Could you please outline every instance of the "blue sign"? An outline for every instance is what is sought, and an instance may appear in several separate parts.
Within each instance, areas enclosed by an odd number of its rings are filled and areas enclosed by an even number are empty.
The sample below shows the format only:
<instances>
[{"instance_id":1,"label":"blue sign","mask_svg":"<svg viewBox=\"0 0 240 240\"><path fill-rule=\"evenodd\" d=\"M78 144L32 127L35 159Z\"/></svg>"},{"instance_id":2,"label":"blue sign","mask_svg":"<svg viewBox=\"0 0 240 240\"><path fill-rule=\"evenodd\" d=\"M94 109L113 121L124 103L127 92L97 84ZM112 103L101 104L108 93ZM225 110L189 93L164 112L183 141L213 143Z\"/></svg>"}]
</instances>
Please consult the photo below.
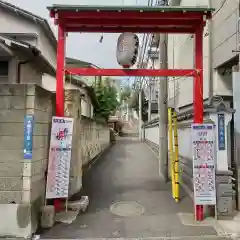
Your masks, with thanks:
<instances>
[{"instance_id":1,"label":"blue sign","mask_svg":"<svg viewBox=\"0 0 240 240\"><path fill-rule=\"evenodd\" d=\"M24 159L32 159L32 154L33 136L33 120L34 120L32 115L26 115L24 121Z\"/></svg>"},{"instance_id":2,"label":"blue sign","mask_svg":"<svg viewBox=\"0 0 240 240\"><path fill-rule=\"evenodd\" d=\"M225 115L223 114L218 114L218 149L221 150L226 150L225 137Z\"/></svg>"}]
</instances>

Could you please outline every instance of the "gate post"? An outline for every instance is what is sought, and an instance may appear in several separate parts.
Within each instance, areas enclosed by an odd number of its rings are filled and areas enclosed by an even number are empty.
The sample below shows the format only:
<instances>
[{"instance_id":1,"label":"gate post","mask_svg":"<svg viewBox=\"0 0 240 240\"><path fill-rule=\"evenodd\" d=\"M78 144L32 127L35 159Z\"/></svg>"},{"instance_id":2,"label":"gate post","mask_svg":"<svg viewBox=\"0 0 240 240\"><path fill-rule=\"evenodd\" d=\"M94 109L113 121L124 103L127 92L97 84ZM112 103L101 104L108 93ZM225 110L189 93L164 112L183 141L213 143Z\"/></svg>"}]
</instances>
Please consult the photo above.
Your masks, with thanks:
<instances>
[{"instance_id":1,"label":"gate post","mask_svg":"<svg viewBox=\"0 0 240 240\"><path fill-rule=\"evenodd\" d=\"M65 64L65 41L66 35L64 27L60 24L58 26L58 33L57 52L57 61L56 80L56 116L63 117L64 115L64 90ZM54 199L54 206L56 211L57 211L61 210L62 206L61 199Z\"/></svg>"},{"instance_id":2,"label":"gate post","mask_svg":"<svg viewBox=\"0 0 240 240\"><path fill-rule=\"evenodd\" d=\"M203 123L203 25L201 24L196 28L195 37L195 68L197 72L196 73L194 78L193 95L193 99L194 119L194 123L199 123L199 124ZM202 221L203 219L203 206L201 205L196 205L195 208L195 217L197 221Z\"/></svg>"},{"instance_id":3,"label":"gate post","mask_svg":"<svg viewBox=\"0 0 240 240\"><path fill-rule=\"evenodd\" d=\"M57 61L56 80L56 115L60 117L63 117L64 115L64 81L65 69L64 71L65 65L65 39L66 35L64 27L60 24L58 26L58 34L57 53Z\"/></svg>"}]
</instances>

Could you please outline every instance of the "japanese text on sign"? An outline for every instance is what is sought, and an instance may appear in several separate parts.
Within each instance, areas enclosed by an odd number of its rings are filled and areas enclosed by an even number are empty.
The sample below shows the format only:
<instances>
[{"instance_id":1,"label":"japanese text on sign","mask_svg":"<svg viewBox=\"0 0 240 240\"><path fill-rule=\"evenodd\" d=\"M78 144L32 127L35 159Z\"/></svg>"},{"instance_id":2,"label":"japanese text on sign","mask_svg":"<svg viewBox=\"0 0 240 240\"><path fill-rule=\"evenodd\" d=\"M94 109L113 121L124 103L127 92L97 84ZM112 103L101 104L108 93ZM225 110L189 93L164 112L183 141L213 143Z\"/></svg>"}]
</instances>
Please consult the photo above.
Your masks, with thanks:
<instances>
[{"instance_id":1,"label":"japanese text on sign","mask_svg":"<svg viewBox=\"0 0 240 240\"><path fill-rule=\"evenodd\" d=\"M71 118L53 117L52 122L51 138L50 145L49 156L48 169L47 182L46 197L47 199L62 198L67 198L68 196L69 178L71 157L72 143L73 123L73 119Z\"/></svg>"},{"instance_id":2,"label":"japanese text on sign","mask_svg":"<svg viewBox=\"0 0 240 240\"><path fill-rule=\"evenodd\" d=\"M24 159L32 159L33 137L33 121L34 119L32 115L26 115L24 121Z\"/></svg>"},{"instance_id":3,"label":"japanese text on sign","mask_svg":"<svg viewBox=\"0 0 240 240\"><path fill-rule=\"evenodd\" d=\"M214 126L211 124L192 124L192 138L193 160L193 175L194 191L195 205L216 205L215 175L215 155L214 153L215 149Z\"/></svg>"}]
</instances>

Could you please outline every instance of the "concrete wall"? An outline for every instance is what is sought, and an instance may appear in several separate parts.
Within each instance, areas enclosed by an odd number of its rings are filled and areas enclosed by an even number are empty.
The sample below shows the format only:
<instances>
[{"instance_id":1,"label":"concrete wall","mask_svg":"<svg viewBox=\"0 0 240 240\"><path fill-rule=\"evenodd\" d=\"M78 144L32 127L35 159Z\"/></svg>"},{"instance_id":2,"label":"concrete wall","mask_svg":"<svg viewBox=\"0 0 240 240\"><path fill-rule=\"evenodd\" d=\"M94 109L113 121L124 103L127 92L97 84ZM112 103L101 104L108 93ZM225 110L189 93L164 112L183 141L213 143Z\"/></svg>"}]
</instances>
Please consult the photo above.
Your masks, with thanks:
<instances>
[{"instance_id":1,"label":"concrete wall","mask_svg":"<svg viewBox=\"0 0 240 240\"><path fill-rule=\"evenodd\" d=\"M239 41L238 31L239 11L239 0L226 0L225 4L221 7L223 1L210 0L211 6L218 11L213 17L212 22L212 52L213 68L216 68L224 63L228 61L235 56L239 54L231 50L237 50L239 45L238 41Z\"/></svg>"},{"instance_id":2,"label":"concrete wall","mask_svg":"<svg viewBox=\"0 0 240 240\"><path fill-rule=\"evenodd\" d=\"M37 66L32 65L34 64L29 63L29 64L22 65L21 67L20 82L23 83L27 84L29 83L36 84L40 86L41 86L42 80L42 73L38 70Z\"/></svg>"},{"instance_id":3,"label":"concrete wall","mask_svg":"<svg viewBox=\"0 0 240 240\"><path fill-rule=\"evenodd\" d=\"M178 122L178 139L179 155L179 159L180 183L188 193L188 194L192 196L193 190L193 182L192 180L193 176L192 153L191 130L191 125L193 122L192 118L188 120L185 120ZM226 124L227 124L225 133L226 137L225 142L226 140L226 150L220 152L217 148L218 144L216 135L216 170L218 171L222 170L227 171L231 166L231 155L230 138L231 140L230 131L230 127L226 117ZM158 118L149 123L145 124L144 130L145 142L151 146L156 152L158 155L159 147L159 137ZM212 123L212 122L209 116L204 117L204 123ZM171 176L171 169L170 156L169 159L169 176ZM173 139L173 145L174 143L174 137Z\"/></svg>"},{"instance_id":4,"label":"concrete wall","mask_svg":"<svg viewBox=\"0 0 240 240\"><path fill-rule=\"evenodd\" d=\"M238 204L240 204L240 93L239 95L240 83L239 81L240 77L240 73L237 68L237 71L233 73L233 107L235 110L236 111L234 115L234 156L238 174L238 180L237 178L238 186Z\"/></svg>"},{"instance_id":5,"label":"concrete wall","mask_svg":"<svg viewBox=\"0 0 240 240\"><path fill-rule=\"evenodd\" d=\"M220 70L218 68L223 64L227 62L237 55L238 53L231 51L238 49L239 43L238 29L239 13L239 0L234 1L228 0L222 6L222 1L212 0L181 0L181 6L209 6L217 9L213 15L212 21L208 21L204 31L204 38L203 36L204 48L203 52L204 58L204 79L203 98L211 97L212 93L214 95L232 96L232 75L222 75ZM168 58L169 68L190 68L194 67L194 38L190 35L171 35L170 33L169 37ZM189 104L192 104L193 100L193 82L192 78L188 78L179 78L174 81L170 78L169 85L169 99L174 100L176 107L182 107Z\"/></svg>"},{"instance_id":6,"label":"concrete wall","mask_svg":"<svg viewBox=\"0 0 240 240\"><path fill-rule=\"evenodd\" d=\"M168 55L168 60L169 68L176 68L185 69L194 68L194 38L189 34L169 34ZM182 77L174 80L171 77L169 80L169 87L168 96L169 100L174 103L175 107L181 107L193 103L193 78L187 77ZM207 35L203 38L204 50L204 88L203 90L204 98L207 98L209 93L209 72L208 68L209 62L209 38ZM181 0L181 6L208 6L208 0ZM207 25L205 28L205 33L209 30Z\"/></svg>"},{"instance_id":7,"label":"concrete wall","mask_svg":"<svg viewBox=\"0 0 240 240\"><path fill-rule=\"evenodd\" d=\"M54 104L55 95L36 85L26 84L0 84L0 185L0 214L7 217L0 223L0 237L4 236L21 237L28 237L37 229L41 207L45 201L45 184L49 147L49 139L51 128L51 119L54 114ZM88 163L108 146L110 142L109 130L107 126L81 116L81 100L79 90L66 90L65 109L65 115L74 118L74 130L69 192L69 196L79 191L82 186L82 171L83 165ZM33 154L32 159L24 159L23 151L24 141L24 117L27 115L34 115L33 146Z\"/></svg>"},{"instance_id":8,"label":"concrete wall","mask_svg":"<svg viewBox=\"0 0 240 240\"><path fill-rule=\"evenodd\" d=\"M45 186L45 174L47 166L48 152L48 144L51 119L53 113L52 104L52 94L35 85L13 84L12 85L2 84L0 87L0 109L0 154L0 211L2 216L9 216L0 224L0 232L1 236L8 235L17 236L26 236L35 231L37 226L38 218L38 213L44 202ZM27 160L23 158L24 132L24 115L34 115L33 148L33 156L31 160Z\"/></svg>"},{"instance_id":9,"label":"concrete wall","mask_svg":"<svg viewBox=\"0 0 240 240\"><path fill-rule=\"evenodd\" d=\"M81 91L82 94L86 96L81 98L81 114L86 117L93 118L93 106L91 102L91 100L87 94L86 90L77 85L75 85L70 82L65 82L65 86L64 86L66 90L76 90ZM41 86L47 90L52 92L56 92L56 78L47 74L44 74L42 77L42 82Z\"/></svg>"},{"instance_id":10,"label":"concrete wall","mask_svg":"<svg viewBox=\"0 0 240 240\"><path fill-rule=\"evenodd\" d=\"M214 70L213 73L213 80L214 88L213 86L214 95L233 96L232 74L231 72L226 74L220 66L224 64L238 55L238 52L235 51L239 49L239 12L239 0L233 1L227 0L224 5L221 5L221 2L217 1L211 0L211 6L217 10L212 20L212 66Z\"/></svg>"},{"instance_id":11,"label":"concrete wall","mask_svg":"<svg viewBox=\"0 0 240 240\"><path fill-rule=\"evenodd\" d=\"M110 137L109 126L98 123L91 119L86 117L81 114L81 98L79 90L70 89L65 91L65 116L74 117L74 124L73 145L71 165L70 180L69 195L72 195L76 193L81 189L82 185L82 169L84 165L89 164L94 158L108 147L110 143Z\"/></svg>"},{"instance_id":12,"label":"concrete wall","mask_svg":"<svg viewBox=\"0 0 240 240\"><path fill-rule=\"evenodd\" d=\"M173 68L188 69L194 68L194 38L190 35L184 34L186 35L169 35L168 58L169 64L169 68ZM170 78L169 81L169 94L168 98L175 101L176 107L181 107L193 103L193 77L181 77L176 79ZM209 50L208 52L209 44L209 38L207 35L203 40L204 45L203 50L204 48L204 80L203 97L207 98L209 94ZM207 27L204 32L207 33Z\"/></svg>"},{"instance_id":13,"label":"concrete wall","mask_svg":"<svg viewBox=\"0 0 240 240\"><path fill-rule=\"evenodd\" d=\"M191 122L187 121L189 122L182 122L179 127L178 132L178 136L179 140L178 144L179 148L179 157L180 183L188 192L190 195L193 191L193 187L192 178L193 174L192 169L192 164L191 143L191 132L190 134L191 128ZM145 141L158 155L159 147L159 127L157 120L152 123L146 126L144 131L145 133ZM168 163L169 168L168 169L169 177L171 177L171 169L170 156L169 159L169 165ZM174 137L173 139L173 144L174 142Z\"/></svg>"}]
</instances>

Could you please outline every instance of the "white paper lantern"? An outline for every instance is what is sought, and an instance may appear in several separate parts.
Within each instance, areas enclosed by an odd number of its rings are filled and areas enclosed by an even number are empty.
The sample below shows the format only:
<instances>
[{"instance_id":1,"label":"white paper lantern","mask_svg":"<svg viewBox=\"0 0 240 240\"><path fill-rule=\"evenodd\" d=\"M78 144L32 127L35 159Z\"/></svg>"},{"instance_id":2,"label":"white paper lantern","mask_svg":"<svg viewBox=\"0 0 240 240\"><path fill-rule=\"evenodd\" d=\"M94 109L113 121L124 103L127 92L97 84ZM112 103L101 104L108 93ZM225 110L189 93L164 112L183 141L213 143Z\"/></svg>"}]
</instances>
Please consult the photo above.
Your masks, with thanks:
<instances>
[{"instance_id":1,"label":"white paper lantern","mask_svg":"<svg viewBox=\"0 0 240 240\"><path fill-rule=\"evenodd\" d=\"M117 53L116 51L117 59L118 63L125 68L128 68L132 66L136 63L138 54L139 44L139 39L137 35L132 33L123 33L119 36L117 44Z\"/></svg>"}]
</instances>

